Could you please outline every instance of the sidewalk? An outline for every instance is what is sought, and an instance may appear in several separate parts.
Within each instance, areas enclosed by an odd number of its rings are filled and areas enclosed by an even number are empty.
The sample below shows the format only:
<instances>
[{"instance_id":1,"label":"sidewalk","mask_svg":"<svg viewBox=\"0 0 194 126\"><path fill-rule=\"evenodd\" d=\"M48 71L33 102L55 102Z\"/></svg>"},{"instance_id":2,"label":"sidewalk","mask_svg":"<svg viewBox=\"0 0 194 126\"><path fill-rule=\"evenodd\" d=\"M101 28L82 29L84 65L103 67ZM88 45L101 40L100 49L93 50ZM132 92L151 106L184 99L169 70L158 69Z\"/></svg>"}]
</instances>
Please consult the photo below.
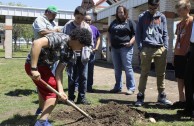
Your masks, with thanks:
<instances>
[{"instance_id":1,"label":"sidewalk","mask_svg":"<svg viewBox=\"0 0 194 126\"><path fill-rule=\"evenodd\" d=\"M114 87L115 81L113 65L104 61L97 61L95 65L94 72L94 87L98 87L96 88L99 89L106 87L108 88L107 92L108 91ZM166 77L165 81L166 85L166 89L165 91L167 95L167 98L173 102L177 101L178 99L178 90L177 83L175 80L174 73L175 72L171 70L167 70L166 73ZM154 71L150 71L150 74L148 78L147 84L147 88L145 92L145 102L156 102L158 94L157 89L157 87L155 73ZM134 69L134 73L136 84L136 90L134 94L135 95L127 96L125 95L121 97L127 97L128 100L129 98L129 101L136 101L136 95L138 92L138 86L140 74L140 70L135 68ZM123 92L127 91L126 90L126 86L125 84L126 82L125 75L124 71L122 72L123 76Z\"/></svg>"}]
</instances>

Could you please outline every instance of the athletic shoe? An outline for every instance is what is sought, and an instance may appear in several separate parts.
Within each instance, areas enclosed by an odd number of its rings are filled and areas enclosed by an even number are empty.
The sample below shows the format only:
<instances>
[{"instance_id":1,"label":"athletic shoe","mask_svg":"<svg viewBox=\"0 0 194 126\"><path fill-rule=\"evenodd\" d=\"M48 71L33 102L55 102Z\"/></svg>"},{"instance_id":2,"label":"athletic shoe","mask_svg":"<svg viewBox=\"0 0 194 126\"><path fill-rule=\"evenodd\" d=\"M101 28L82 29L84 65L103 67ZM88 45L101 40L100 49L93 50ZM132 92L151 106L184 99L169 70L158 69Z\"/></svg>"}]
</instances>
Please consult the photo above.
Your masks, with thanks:
<instances>
[{"instance_id":1,"label":"athletic shoe","mask_svg":"<svg viewBox=\"0 0 194 126\"><path fill-rule=\"evenodd\" d=\"M172 102L170 101L166 98L166 94L163 92L159 94L158 97L158 103L164 105L168 106L172 105Z\"/></svg>"},{"instance_id":2,"label":"athletic shoe","mask_svg":"<svg viewBox=\"0 0 194 126\"><path fill-rule=\"evenodd\" d=\"M38 108L35 113L36 116L38 116L42 114L42 109Z\"/></svg>"},{"instance_id":3,"label":"athletic shoe","mask_svg":"<svg viewBox=\"0 0 194 126\"><path fill-rule=\"evenodd\" d=\"M48 121L48 119L44 121L40 120L37 120L34 126L52 126Z\"/></svg>"},{"instance_id":4,"label":"athletic shoe","mask_svg":"<svg viewBox=\"0 0 194 126\"><path fill-rule=\"evenodd\" d=\"M137 100L135 104L136 107L139 107L143 105L144 103L144 93L143 95L140 91L137 95Z\"/></svg>"},{"instance_id":5,"label":"athletic shoe","mask_svg":"<svg viewBox=\"0 0 194 126\"><path fill-rule=\"evenodd\" d=\"M77 104L90 105L92 103L90 102L86 99L85 98L83 99L78 99L76 104Z\"/></svg>"},{"instance_id":6,"label":"athletic shoe","mask_svg":"<svg viewBox=\"0 0 194 126\"><path fill-rule=\"evenodd\" d=\"M131 95L135 93L133 92L135 91L129 90L124 94L129 95Z\"/></svg>"},{"instance_id":7,"label":"athletic shoe","mask_svg":"<svg viewBox=\"0 0 194 126\"><path fill-rule=\"evenodd\" d=\"M175 102L174 102L172 106L171 107L171 108L176 109L181 109L185 108L185 102L179 101Z\"/></svg>"}]
</instances>

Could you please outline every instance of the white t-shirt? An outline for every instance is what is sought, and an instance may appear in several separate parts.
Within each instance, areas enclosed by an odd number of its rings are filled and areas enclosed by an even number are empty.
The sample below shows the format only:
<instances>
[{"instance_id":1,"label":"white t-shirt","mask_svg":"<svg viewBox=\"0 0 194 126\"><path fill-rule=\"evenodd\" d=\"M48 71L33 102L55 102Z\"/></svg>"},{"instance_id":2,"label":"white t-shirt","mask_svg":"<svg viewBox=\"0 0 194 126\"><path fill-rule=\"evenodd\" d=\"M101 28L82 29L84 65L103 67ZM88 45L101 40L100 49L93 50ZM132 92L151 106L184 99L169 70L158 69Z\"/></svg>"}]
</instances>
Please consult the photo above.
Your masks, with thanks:
<instances>
[{"instance_id":1,"label":"white t-shirt","mask_svg":"<svg viewBox=\"0 0 194 126\"><path fill-rule=\"evenodd\" d=\"M194 43L194 23L193 21L192 31L190 41L192 43Z\"/></svg>"},{"instance_id":2,"label":"white t-shirt","mask_svg":"<svg viewBox=\"0 0 194 126\"><path fill-rule=\"evenodd\" d=\"M49 30L54 30L55 26L56 26L56 22L54 21L50 22L46 16L44 15L42 16L40 16L36 18L32 25L34 32L34 39L37 39L41 37L39 34L39 32L40 32L46 29Z\"/></svg>"}]
</instances>

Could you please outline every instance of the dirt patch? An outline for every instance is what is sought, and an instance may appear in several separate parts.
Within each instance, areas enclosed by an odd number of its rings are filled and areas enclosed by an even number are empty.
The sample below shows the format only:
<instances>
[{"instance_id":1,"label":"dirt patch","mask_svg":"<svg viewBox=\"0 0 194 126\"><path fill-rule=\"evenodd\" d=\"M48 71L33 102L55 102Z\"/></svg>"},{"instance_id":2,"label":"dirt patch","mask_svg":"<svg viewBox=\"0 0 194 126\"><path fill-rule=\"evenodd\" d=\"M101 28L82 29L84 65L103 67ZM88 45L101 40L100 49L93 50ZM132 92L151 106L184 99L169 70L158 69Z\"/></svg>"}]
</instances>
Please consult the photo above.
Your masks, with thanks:
<instances>
[{"instance_id":1,"label":"dirt patch","mask_svg":"<svg viewBox=\"0 0 194 126\"><path fill-rule=\"evenodd\" d=\"M91 120L85 117L78 112L79 111L73 110L68 111L66 110L60 110L52 114L52 118L56 120L64 120L64 124L62 125L75 126L108 126L110 125L115 126L113 125L122 126L131 126L137 123L137 122L140 123L146 122L144 115L144 113L138 110L133 109L126 105L120 104L113 102L109 102L108 104L100 105L94 107L84 106L83 110L89 114L93 119L94 120Z\"/></svg>"}]
</instances>

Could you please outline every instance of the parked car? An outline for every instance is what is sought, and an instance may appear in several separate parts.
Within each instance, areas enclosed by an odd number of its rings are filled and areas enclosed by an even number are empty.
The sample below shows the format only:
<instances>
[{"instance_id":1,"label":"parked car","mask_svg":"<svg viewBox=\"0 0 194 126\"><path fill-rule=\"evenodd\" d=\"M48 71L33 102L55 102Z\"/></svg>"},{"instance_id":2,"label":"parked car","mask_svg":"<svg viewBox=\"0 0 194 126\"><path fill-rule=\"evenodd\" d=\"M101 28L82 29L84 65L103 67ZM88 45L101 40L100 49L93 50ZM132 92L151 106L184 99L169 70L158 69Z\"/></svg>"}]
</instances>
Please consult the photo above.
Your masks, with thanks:
<instances>
[{"instance_id":1,"label":"parked car","mask_svg":"<svg viewBox=\"0 0 194 126\"><path fill-rule=\"evenodd\" d=\"M16 41L16 44L27 44L26 40L22 37L20 39L19 37ZM14 39L13 42L14 43L15 43Z\"/></svg>"}]
</instances>

